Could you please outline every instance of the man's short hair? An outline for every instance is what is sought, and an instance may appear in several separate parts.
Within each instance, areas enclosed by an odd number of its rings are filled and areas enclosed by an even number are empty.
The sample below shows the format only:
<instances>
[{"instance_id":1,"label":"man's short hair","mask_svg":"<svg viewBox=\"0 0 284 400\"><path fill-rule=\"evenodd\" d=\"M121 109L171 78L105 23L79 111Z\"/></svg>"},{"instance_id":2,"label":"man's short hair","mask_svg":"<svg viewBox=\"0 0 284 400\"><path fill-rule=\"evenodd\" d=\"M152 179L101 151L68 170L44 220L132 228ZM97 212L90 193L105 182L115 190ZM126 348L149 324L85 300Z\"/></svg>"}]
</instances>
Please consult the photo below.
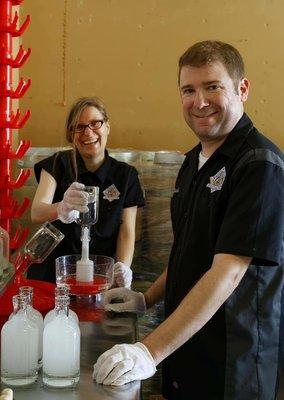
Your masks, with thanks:
<instances>
[{"instance_id":1,"label":"man's short hair","mask_svg":"<svg viewBox=\"0 0 284 400\"><path fill-rule=\"evenodd\" d=\"M229 75L232 79L236 88L238 87L238 83L244 78L245 71L243 59L238 50L229 44L219 41L202 41L196 43L192 46L187 49L184 54L180 57L179 62L179 74L178 78L180 81L180 73L183 66L187 66L198 67L218 61L222 63L225 67Z\"/></svg>"}]
</instances>

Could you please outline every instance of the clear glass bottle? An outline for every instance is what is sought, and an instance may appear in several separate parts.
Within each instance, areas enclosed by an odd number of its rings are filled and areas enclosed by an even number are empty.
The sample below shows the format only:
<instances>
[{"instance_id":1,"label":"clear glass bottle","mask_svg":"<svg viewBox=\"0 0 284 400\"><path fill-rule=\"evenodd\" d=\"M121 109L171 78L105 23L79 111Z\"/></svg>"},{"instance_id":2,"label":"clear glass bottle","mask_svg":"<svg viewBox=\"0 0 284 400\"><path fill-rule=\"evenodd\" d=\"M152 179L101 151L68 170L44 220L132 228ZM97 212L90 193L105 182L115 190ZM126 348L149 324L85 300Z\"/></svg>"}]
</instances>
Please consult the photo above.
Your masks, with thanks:
<instances>
[{"instance_id":1,"label":"clear glass bottle","mask_svg":"<svg viewBox=\"0 0 284 400\"><path fill-rule=\"evenodd\" d=\"M55 310L56 314L54 319L45 326L43 336L43 382L45 386L61 388L73 387L78 383L80 374L80 327L72 321L68 316L68 312L70 300L68 296L57 296L55 300Z\"/></svg>"},{"instance_id":2,"label":"clear glass bottle","mask_svg":"<svg viewBox=\"0 0 284 400\"><path fill-rule=\"evenodd\" d=\"M19 288L19 294L26 295L28 298L27 311L27 315L30 320L34 322L37 326L39 331L38 342L38 356L39 354L38 363L38 367L41 368L42 364L43 342L43 318L40 312L34 308L33 307L33 287L29 286L23 286Z\"/></svg>"},{"instance_id":3,"label":"clear glass bottle","mask_svg":"<svg viewBox=\"0 0 284 400\"><path fill-rule=\"evenodd\" d=\"M68 287L65 286L55 287L55 298L58 296L69 296L69 291ZM44 327L55 318L56 313L55 308L54 308L47 313L44 319ZM69 319L73 320L77 325L79 324L79 320L77 315L73 310L69 309L69 316L68 314Z\"/></svg>"},{"instance_id":4,"label":"clear glass bottle","mask_svg":"<svg viewBox=\"0 0 284 400\"><path fill-rule=\"evenodd\" d=\"M4 262L3 251L3 242L0 237L0 284L1 284L3 277L3 266Z\"/></svg>"},{"instance_id":5,"label":"clear glass bottle","mask_svg":"<svg viewBox=\"0 0 284 400\"><path fill-rule=\"evenodd\" d=\"M38 373L38 339L39 333L37 325L28 318L27 313L27 308L28 300L27 296L17 295L13 297L13 316L4 325L1 332L1 381L10 386L25 386L33 384L36 381Z\"/></svg>"},{"instance_id":6,"label":"clear glass bottle","mask_svg":"<svg viewBox=\"0 0 284 400\"><path fill-rule=\"evenodd\" d=\"M76 222L82 226L87 227L85 226L89 227L92 225L96 224L96 223L98 219L99 203L99 187L95 186L85 186L82 190L86 192L88 195L88 212L83 213L81 212L77 212L77 215Z\"/></svg>"},{"instance_id":7,"label":"clear glass bottle","mask_svg":"<svg viewBox=\"0 0 284 400\"><path fill-rule=\"evenodd\" d=\"M0 241L2 242L3 254L3 273L5 274L9 272L9 258L10 254L9 243L9 235L7 231L3 228L0 225Z\"/></svg>"}]
</instances>

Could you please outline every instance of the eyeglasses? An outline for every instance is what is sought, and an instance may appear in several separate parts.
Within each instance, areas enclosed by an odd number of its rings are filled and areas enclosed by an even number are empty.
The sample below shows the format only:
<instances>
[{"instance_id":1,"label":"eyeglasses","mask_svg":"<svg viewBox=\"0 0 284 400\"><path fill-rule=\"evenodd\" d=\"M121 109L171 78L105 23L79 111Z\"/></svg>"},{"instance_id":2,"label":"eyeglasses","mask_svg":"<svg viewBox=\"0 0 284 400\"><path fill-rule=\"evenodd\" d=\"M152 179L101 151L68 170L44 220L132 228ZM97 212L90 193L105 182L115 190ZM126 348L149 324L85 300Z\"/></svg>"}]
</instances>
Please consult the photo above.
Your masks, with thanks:
<instances>
[{"instance_id":1,"label":"eyeglasses","mask_svg":"<svg viewBox=\"0 0 284 400\"><path fill-rule=\"evenodd\" d=\"M97 130L101 128L104 122L103 120L95 120L93 121L92 121L88 124L78 124L75 128L75 132L78 133L83 133L87 127L93 131Z\"/></svg>"}]
</instances>

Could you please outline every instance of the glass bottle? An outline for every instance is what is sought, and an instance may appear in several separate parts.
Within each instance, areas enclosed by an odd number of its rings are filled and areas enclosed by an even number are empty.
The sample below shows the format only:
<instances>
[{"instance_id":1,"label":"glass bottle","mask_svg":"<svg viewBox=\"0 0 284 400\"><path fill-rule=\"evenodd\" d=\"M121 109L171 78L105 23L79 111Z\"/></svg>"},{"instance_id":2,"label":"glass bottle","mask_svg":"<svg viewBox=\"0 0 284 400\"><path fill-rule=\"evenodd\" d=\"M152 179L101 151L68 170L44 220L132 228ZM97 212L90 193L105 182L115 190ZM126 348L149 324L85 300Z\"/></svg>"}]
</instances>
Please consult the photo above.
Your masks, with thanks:
<instances>
[{"instance_id":1,"label":"glass bottle","mask_svg":"<svg viewBox=\"0 0 284 400\"><path fill-rule=\"evenodd\" d=\"M3 228L0 225L0 240L2 245L1 246L3 249L3 273L5 274L9 272L9 257L10 253L9 246L9 235L7 231Z\"/></svg>"},{"instance_id":2,"label":"glass bottle","mask_svg":"<svg viewBox=\"0 0 284 400\"><path fill-rule=\"evenodd\" d=\"M73 387L78 383L80 374L80 327L72 321L68 316L68 312L70 300L68 296L57 296L55 300L55 310L56 314L54 319L45 326L43 336L43 382L45 386L61 388Z\"/></svg>"},{"instance_id":3,"label":"glass bottle","mask_svg":"<svg viewBox=\"0 0 284 400\"><path fill-rule=\"evenodd\" d=\"M98 220L99 202L99 187L95 186L85 186L82 190L86 192L88 195L88 212L82 213L84 212L77 212L77 214L76 223L80 224L82 226L89 227L92 225L96 224L97 220Z\"/></svg>"},{"instance_id":4,"label":"glass bottle","mask_svg":"<svg viewBox=\"0 0 284 400\"><path fill-rule=\"evenodd\" d=\"M50 223L46 221L40 228L32 237L26 244L24 250L26 255L31 259L33 263L42 263L58 244L63 240L64 236L61 232Z\"/></svg>"},{"instance_id":5,"label":"glass bottle","mask_svg":"<svg viewBox=\"0 0 284 400\"><path fill-rule=\"evenodd\" d=\"M19 294L26 295L28 299L27 310L27 315L30 320L34 322L37 326L39 331L38 342L38 353L39 357L38 362L38 367L41 368L42 364L43 340L43 318L40 312L34 308L33 307L33 287L29 286L23 286L19 288Z\"/></svg>"},{"instance_id":6,"label":"glass bottle","mask_svg":"<svg viewBox=\"0 0 284 400\"><path fill-rule=\"evenodd\" d=\"M55 298L58 296L69 296L69 291L68 287L65 286L55 287ZM54 308L47 313L44 319L44 327L55 318L56 312L55 308ZM79 324L79 320L77 315L73 310L69 309L69 316L68 314L69 319L70 319L78 325Z\"/></svg>"},{"instance_id":7,"label":"glass bottle","mask_svg":"<svg viewBox=\"0 0 284 400\"><path fill-rule=\"evenodd\" d=\"M37 325L28 318L27 313L27 308L28 300L27 296L17 295L13 297L13 307L14 309L12 317L4 325L1 332L1 381L10 386L25 386L33 384L36 381L38 373L38 339L39 333Z\"/></svg>"},{"instance_id":8,"label":"glass bottle","mask_svg":"<svg viewBox=\"0 0 284 400\"><path fill-rule=\"evenodd\" d=\"M0 237L0 284L1 284L3 277L3 266L4 262L3 247L3 242Z\"/></svg>"}]
</instances>

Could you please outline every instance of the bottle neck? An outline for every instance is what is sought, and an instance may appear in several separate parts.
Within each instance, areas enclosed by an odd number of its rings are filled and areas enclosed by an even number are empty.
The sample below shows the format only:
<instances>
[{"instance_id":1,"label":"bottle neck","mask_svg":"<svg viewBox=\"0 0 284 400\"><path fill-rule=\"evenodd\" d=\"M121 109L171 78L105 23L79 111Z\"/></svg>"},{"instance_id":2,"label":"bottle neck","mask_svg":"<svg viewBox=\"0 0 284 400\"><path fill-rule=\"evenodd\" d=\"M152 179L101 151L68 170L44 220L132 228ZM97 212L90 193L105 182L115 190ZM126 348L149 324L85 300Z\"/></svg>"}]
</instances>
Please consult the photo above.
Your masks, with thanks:
<instances>
[{"instance_id":1,"label":"bottle neck","mask_svg":"<svg viewBox=\"0 0 284 400\"><path fill-rule=\"evenodd\" d=\"M23 286L19 288L19 294L27 297L27 304L28 308L32 307L33 305L33 287L27 286Z\"/></svg>"},{"instance_id":2,"label":"bottle neck","mask_svg":"<svg viewBox=\"0 0 284 400\"><path fill-rule=\"evenodd\" d=\"M57 286L55 289L55 298L59 296L69 296L69 290L67 286Z\"/></svg>"},{"instance_id":3,"label":"bottle neck","mask_svg":"<svg viewBox=\"0 0 284 400\"><path fill-rule=\"evenodd\" d=\"M27 310L28 302L28 300L27 296L23 295L15 295L17 296L13 296L13 315L20 314L26 314Z\"/></svg>"},{"instance_id":4,"label":"bottle neck","mask_svg":"<svg viewBox=\"0 0 284 400\"><path fill-rule=\"evenodd\" d=\"M68 296L64 295L62 296L56 296L55 301L55 315L57 316L61 315L62 316L67 316L68 318L69 312L69 305L70 301Z\"/></svg>"}]
</instances>

